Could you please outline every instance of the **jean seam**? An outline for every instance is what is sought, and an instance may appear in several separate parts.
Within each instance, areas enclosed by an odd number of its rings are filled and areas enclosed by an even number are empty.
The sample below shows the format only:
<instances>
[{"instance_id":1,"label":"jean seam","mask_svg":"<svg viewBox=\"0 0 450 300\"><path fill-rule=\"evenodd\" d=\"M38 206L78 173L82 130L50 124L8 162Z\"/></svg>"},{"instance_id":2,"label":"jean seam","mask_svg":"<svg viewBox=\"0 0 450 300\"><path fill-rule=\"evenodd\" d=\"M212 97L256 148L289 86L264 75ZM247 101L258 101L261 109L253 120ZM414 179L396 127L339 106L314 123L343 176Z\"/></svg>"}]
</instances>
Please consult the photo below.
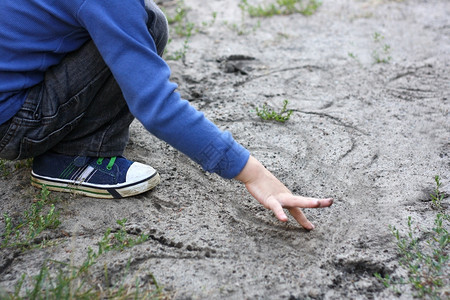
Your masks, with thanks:
<instances>
[{"instance_id":1,"label":"jean seam","mask_svg":"<svg viewBox=\"0 0 450 300\"><path fill-rule=\"evenodd\" d=\"M14 117L11 121L9 126L5 134L2 138L0 142L0 152L2 152L17 131L19 127L21 122L17 122L16 119L18 119ZM12 133L11 131L12 129Z\"/></svg>"}]
</instances>

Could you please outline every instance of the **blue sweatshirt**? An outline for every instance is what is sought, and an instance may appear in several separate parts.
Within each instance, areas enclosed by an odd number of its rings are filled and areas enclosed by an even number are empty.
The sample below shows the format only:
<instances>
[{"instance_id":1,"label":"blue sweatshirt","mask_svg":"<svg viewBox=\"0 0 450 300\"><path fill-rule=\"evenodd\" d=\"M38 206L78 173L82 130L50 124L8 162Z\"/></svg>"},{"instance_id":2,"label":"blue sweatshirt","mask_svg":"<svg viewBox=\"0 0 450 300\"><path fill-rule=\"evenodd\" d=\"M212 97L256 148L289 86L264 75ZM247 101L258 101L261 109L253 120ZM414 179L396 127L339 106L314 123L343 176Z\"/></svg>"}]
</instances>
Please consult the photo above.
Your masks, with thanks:
<instances>
[{"instance_id":1,"label":"blue sweatshirt","mask_svg":"<svg viewBox=\"0 0 450 300\"><path fill-rule=\"evenodd\" d=\"M249 152L234 140L230 133L221 131L200 112L195 109L175 91L177 86L169 81L170 71L164 60L157 55L155 44L146 26L148 16L145 10L144 0L0 0L0 125L15 115L22 105L26 96L26 89L42 81L46 70L51 66L59 63L67 53L79 49L89 38L93 40L120 87L131 112L145 127L151 133L170 144L201 165L204 170L217 173L225 178L234 178L242 169L248 160Z\"/></svg>"}]
</instances>

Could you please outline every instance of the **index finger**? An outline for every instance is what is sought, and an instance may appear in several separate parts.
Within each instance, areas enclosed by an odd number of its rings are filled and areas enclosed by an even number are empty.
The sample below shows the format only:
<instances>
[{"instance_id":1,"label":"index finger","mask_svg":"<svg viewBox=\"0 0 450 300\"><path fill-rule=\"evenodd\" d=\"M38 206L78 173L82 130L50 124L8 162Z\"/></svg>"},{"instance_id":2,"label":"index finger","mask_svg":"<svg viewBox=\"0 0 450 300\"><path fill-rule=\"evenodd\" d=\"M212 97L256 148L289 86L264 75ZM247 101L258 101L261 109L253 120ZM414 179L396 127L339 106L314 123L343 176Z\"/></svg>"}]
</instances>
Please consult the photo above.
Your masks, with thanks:
<instances>
[{"instance_id":1,"label":"index finger","mask_svg":"<svg viewBox=\"0 0 450 300\"><path fill-rule=\"evenodd\" d=\"M289 209L288 209L290 213L299 224L303 227L308 230L311 230L315 228L313 224L309 221L300 208L291 208Z\"/></svg>"},{"instance_id":2,"label":"index finger","mask_svg":"<svg viewBox=\"0 0 450 300\"><path fill-rule=\"evenodd\" d=\"M291 194L286 194L281 197L280 196L280 201L283 207L288 208L300 207L301 208L315 208L328 207L332 205L334 200L333 198L327 198L323 199L307 197L300 196L296 196Z\"/></svg>"}]
</instances>

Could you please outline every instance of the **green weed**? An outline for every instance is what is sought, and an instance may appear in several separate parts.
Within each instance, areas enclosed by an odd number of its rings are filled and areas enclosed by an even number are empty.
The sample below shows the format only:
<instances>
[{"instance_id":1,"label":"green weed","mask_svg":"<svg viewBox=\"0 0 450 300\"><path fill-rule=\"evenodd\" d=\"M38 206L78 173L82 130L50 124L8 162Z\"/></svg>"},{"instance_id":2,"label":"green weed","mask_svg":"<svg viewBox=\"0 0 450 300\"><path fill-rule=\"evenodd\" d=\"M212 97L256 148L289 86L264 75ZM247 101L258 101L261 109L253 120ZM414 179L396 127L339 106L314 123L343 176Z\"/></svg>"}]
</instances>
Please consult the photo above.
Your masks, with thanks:
<instances>
[{"instance_id":1,"label":"green weed","mask_svg":"<svg viewBox=\"0 0 450 300\"><path fill-rule=\"evenodd\" d=\"M287 15L291 14L298 13L308 16L311 15L317 11L321 4L321 1L313 0L303 1L305 0L278 0L274 3L271 3L267 5L252 5L248 3L248 0L241 0L241 2L239 5L242 11L246 11L251 17L270 17L276 15Z\"/></svg>"},{"instance_id":2,"label":"green weed","mask_svg":"<svg viewBox=\"0 0 450 300\"><path fill-rule=\"evenodd\" d=\"M185 37L181 48L174 51L170 53L169 52L164 55L165 60L184 60L189 49L189 43L193 34L199 31L200 27L195 24L195 23L188 21L187 14L188 9L185 5L183 0L177 2L177 7L173 16L166 12L165 13L169 24L173 26L170 27L171 34L170 35L174 34L179 37ZM206 28L214 25L217 17L217 13L213 11L211 20L202 22L201 28ZM169 39L168 44L171 44L172 40L173 39Z\"/></svg>"},{"instance_id":3,"label":"green weed","mask_svg":"<svg viewBox=\"0 0 450 300\"><path fill-rule=\"evenodd\" d=\"M27 158L29 159L20 160L15 162L14 166L15 170L24 169L28 169L32 167L33 159L34 158Z\"/></svg>"},{"instance_id":4,"label":"green weed","mask_svg":"<svg viewBox=\"0 0 450 300\"><path fill-rule=\"evenodd\" d=\"M215 24L217 17L217 12L213 12L212 15L212 19L209 21L202 21L202 26L206 28L209 27L213 26Z\"/></svg>"},{"instance_id":5,"label":"green weed","mask_svg":"<svg viewBox=\"0 0 450 300\"><path fill-rule=\"evenodd\" d=\"M170 30L178 36L182 37L186 37L191 36L193 32L198 32L200 25L197 25L195 23L188 21L187 13L189 9L185 4L183 0L179 0L177 3L177 6L173 14L166 11L164 12L168 21L168 24L171 25ZM214 25L217 18L217 12L212 12L212 19L208 21L202 21L201 26L204 28L210 27Z\"/></svg>"},{"instance_id":6,"label":"green weed","mask_svg":"<svg viewBox=\"0 0 450 300\"><path fill-rule=\"evenodd\" d=\"M402 293L401 287L405 285L409 285L417 292L416 296L422 298L427 297L433 299L448 299L449 294L445 287L449 287L450 281L448 275L450 270L448 262L449 258L448 254L449 242L450 238L447 229L449 225L450 217L448 214L437 214L434 223L432 230L421 234L430 238L425 241L418 236L418 226L413 227L412 217L408 217L408 232L406 236L401 235L398 229L394 226L389 227L397 242L397 250L400 257L399 262L401 266L407 270L408 274L406 278L391 278L388 274L383 277L377 273L375 275L387 288L391 288L397 295Z\"/></svg>"},{"instance_id":7,"label":"green weed","mask_svg":"<svg viewBox=\"0 0 450 300\"><path fill-rule=\"evenodd\" d=\"M116 221L119 226L119 230L115 233L111 233L111 229L107 229L102 239L98 244L99 248L99 252L106 252L112 250L119 250L121 251L125 249L142 243L148 240L149 236L145 234L140 235L137 239L130 238L125 228L125 225L128 219L122 219Z\"/></svg>"},{"instance_id":8,"label":"green weed","mask_svg":"<svg viewBox=\"0 0 450 300\"><path fill-rule=\"evenodd\" d=\"M375 45L375 48L372 53L372 57L375 63L388 63L390 62L392 58L390 55L391 46L383 42L384 40L384 36L377 32L375 32L373 36L373 41Z\"/></svg>"},{"instance_id":9,"label":"green weed","mask_svg":"<svg viewBox=\"0 0 450 300\"><path fill-rule=\"evenodd\" d=\"M173 34L179 37L184 37L184 41L181 49L176 50L171 53L166 52L164 56L165 60L184 60L187 52L189 48L189 43L193 33L195 30L195 25L193 22L189 22L187 18L187 14L188 8L185 4L183 0L179 0L177 3L177 6L173 15L169 14L166 10L165 13L166 17L170 26L170 35L172 36ZM169 38L168 45L170 45L173 40Z\"/></svg>"},{"instance_id":10,"label":"green weed","mask_svg":"<svg viewBox=\"0 0 450 300\"><path fill-rule=\"evenodd\" d=\"M189 47L190 36L189 36L187 37L186 37L181 48L179 49L174 51L173 53L169 53L165 54L165 59L168 60L176 60L174 61L183 60L183 62L185 58Z\"/></svg>"},{"instance_id":11,"label":"green weed","mask_svg":"<svg viewBox=\"0 0 450 300\"><path fill-rule=\"evenodd\" d=\"M33 204L32 204L30 209L24 212L22 218L18 221L18 225L13 225L13 221L9 215L5 213L3 215L5 222L5 231L0 236L2 240L0 245L0 249L7 248L15 248L26 249L32 246L33 240L39 236L45 229L54 229L60 225L59 214L56 210L54 203L50 205L49 209L44 209L48 203L54 200L49 199L50 192L44 185ZM40 244L41 246L45 244L45 239L43 239Z\"/></svg>"},{"instance_id":12,"label":"green weed","mask_svg":"<svg viewBox=\"0 0 450 300\"><path fill-rule=\"evenodd\" d=\"M130 259L128 262L122 280L112 283L109 275L107 266L104 265L103 278L99 278L92 273L91 267L97 263L99 258L106 253L113 250L120 251L126 248L142 243L148 239L148 235L142 235L137 238L130 238L125 229L126 218L116 221L121 228L115 233L111 235L111 229L107 230L99 242L97 252L89 247L87 252L87 256L83 262L78 266L59 261L52 260L48 260L44 262L38 275L28 279L27 274L23 274L21 278L17 283L13 293L0 293L0 298L13 300L26 299L140 299L161 299L168 298L163 293L154 276L150 273L145 275L150 279L145 282L140 281L141 276L136 276L134 284L128 285L125 282L126 277L130 274ZM31 280L29 286L32 288L25 288L24 284L27 279Z\"/></svg>"},{"instance_id":13,"label":"green weed","mask_svg":"<svg viewBox=\"0 0 450 300\"><path fill-rule=\"evenodd\" d=\"M34 159L31 158L22 160L14 162L2 159L0 159L0 176L1 176L6 179L9 175L15 171L25 168L31 168L33 160Z\"/></svg>"},{"instance_id":14,"label":"green weed","mask_svg":"<svg viewBox=\"0 0 450 300\"><path fill-rule=\"evenodd\" d=\"M356 59L358 59L357 55L351 52L348 52L348 56L351 58Z\"/></svg>"},{"instance_id":15,"label":"green weed","mask_svg":"<svg viewBox=\"0 0 450 300\"><path fill-rule=\"evenodd\" d=\"M252 25L248 24L246 24L243 19L240 24L234 23L228 23L226 20L224 23L230 30L234 32L238 35L248 35L255 32L261 27L261 22L258 20L256 24Z\"/></svg>"},{"instance_id":16,"label":"green weed","mask_svg":"<svg viewBox=\"0 0 450 300\"><path fill-rule=\"evenodd\" d=\"M433 194L430 194L433 205L438 209L442 209L442 202L445 196L443 192L440 191L440 187L442 186L439 175L436 175L434 179L436 184L436 186Z\"/></svg>"},{"instance_id":17,"label":"green weed","mask_svg":"<svg viewBox=\"0 0 450 300\"><path fill-rule=\"evenodd\" d=\"M175 24L177 23L181 23L185 22L186 17L188 9L183 0L179 0L177 3L177 6L173 15L168 14L166 10L165 13L169 25Z\"/></svg>"},{"instance_id":18,"label":"green weed","mask_svg":"<svg viewBox=\"0 0 450 300\"><path fill-rule=\"evenodd\" d=\"M284 100L283 105L283 106L280 112L277 112L273 110L269 110L266 105L263 105L262 110L258 108L256 108L256 112L259 117L264 120L273 120L284 123L285 122L289 119L293 112L292 110L287 110L288 100Z\"/></svg>"},{"instance_id":19,"label":"green weed","mask_svg":"<svg viewBox=\"0 0 450 300\"><path fill-rule=\"evenodd\" d=\"M185 23L181 23L174 27L175 32L178 36L183 37L189 38L191 37L195 27L195 24L191 22L183 22Z\"/></svg>"},{"instance_id":20,"label":"green weed","mask_svg":"<svg viewBox=\"0 0 450 300\"><path fill-rule=\"evenodd\" d=\"M8 166L7 165L6 161L2 159L0 159L0 173L2 177L6 179L9 175L10 174L10 170Z\"/></svg>"}]
</instances>

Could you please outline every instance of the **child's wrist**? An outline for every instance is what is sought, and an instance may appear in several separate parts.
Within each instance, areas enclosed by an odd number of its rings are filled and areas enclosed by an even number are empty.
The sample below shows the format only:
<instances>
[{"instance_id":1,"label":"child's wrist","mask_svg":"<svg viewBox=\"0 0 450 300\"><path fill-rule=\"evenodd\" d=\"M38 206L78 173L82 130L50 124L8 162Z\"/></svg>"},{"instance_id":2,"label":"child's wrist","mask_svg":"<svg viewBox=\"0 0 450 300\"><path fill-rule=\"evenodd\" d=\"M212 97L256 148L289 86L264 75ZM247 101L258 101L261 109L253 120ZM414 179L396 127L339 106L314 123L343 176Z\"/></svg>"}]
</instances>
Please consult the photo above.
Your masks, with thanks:
<instances>
[{"instance_id":1,"label":"child's wrist","mask_svg":"<svg viewBox=\"0 0 450 300\"><path fill-rule=\"evenodd\" d=\"M246 184L254 180L259 176L262 169L265 169L262 165L257 159L250 155L250 156L246 164L242 170L235 178L236 179Z\"/></svg>"}]
</instances>

